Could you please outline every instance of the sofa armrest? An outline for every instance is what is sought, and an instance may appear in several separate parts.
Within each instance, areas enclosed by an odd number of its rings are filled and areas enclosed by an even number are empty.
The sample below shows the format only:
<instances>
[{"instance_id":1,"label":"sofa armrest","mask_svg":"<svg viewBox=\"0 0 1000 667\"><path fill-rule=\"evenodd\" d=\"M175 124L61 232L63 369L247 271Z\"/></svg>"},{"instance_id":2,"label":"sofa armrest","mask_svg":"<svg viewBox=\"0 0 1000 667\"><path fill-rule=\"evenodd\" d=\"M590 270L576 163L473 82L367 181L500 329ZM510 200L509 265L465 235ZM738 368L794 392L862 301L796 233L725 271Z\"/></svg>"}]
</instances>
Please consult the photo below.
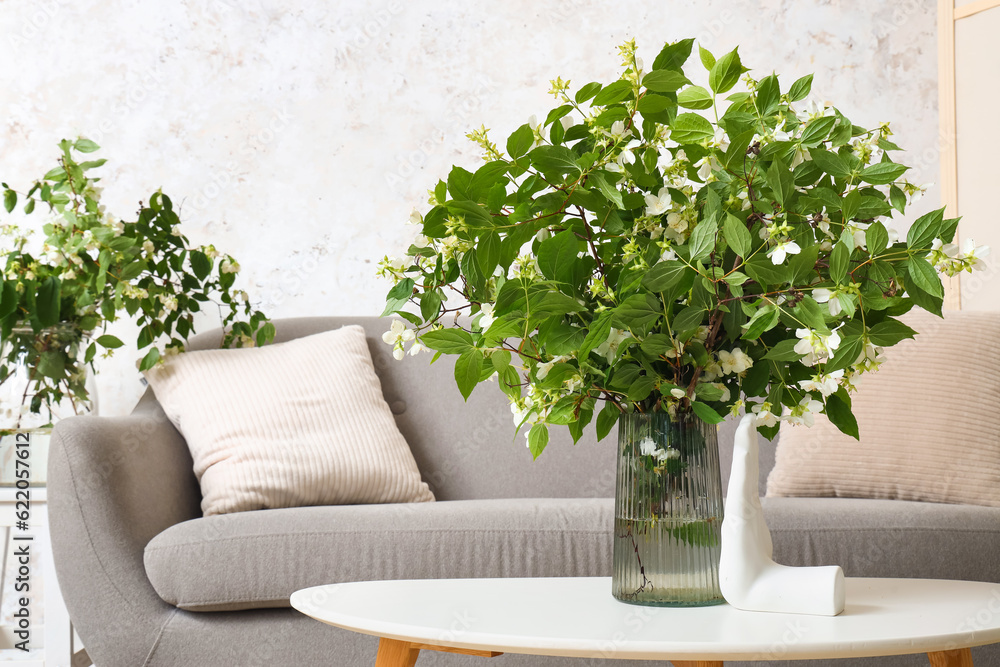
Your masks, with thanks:
<instances>
[{"instance_id":1,"label":"sofa armrest","mask_svg":"<svg viewBox=\"0 0 1000 667\"><path fill-rule=\"evenodd\" d=\"M97 665L142 665L156 642L162 627L176 610L159 598L146 577L142 554L148 541L167 527L200 516L200 493L186 444L156 403L147 396L132 415L118 418L80 417L60 421L54 430L49 453L48 498L53 556L61 590L74 623Z\"/></svg>"}]
</instances>

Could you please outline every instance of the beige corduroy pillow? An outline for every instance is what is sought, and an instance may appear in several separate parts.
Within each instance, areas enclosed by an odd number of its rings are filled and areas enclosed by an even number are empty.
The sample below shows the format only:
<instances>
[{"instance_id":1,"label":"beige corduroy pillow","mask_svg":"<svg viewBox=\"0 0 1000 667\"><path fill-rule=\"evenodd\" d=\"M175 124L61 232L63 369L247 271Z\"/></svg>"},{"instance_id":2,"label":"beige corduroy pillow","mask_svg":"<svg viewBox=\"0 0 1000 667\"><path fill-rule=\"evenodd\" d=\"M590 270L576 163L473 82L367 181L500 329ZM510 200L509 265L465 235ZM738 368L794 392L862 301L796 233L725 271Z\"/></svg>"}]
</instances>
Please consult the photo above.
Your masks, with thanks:
<instances>
[{"instance_id":1,"label":"beige corduroy pillow","mask_svg":"<svg viewBox=\"0 0 1000 667\"><path fill-rule=\"evenodd\" d=\"M166 413L188 443L203 496L203 515L313 505L419 502L434 500L385 401L361 326L347 326L340 329L258 348L187 352L170 358L145 374Z\"/></svg>"},{"instance_id":2,"label":"beige corduroy pillow","mask_svg":"<svg viewBox=\"0 0 1000 667\"><path fill-rule=\"evenodd\" d=\"M1000 506L1000 313L958 311L946 312L944 321L921 310L901 318L920 334L885 351L886 361L876 373L862 375L852 401L860 432L860 442L839 432L825 416L818 416L814 427L782 425L776 453L776 463L768 478L767 496L854 497Z\"/></svg>"}]
</instances>

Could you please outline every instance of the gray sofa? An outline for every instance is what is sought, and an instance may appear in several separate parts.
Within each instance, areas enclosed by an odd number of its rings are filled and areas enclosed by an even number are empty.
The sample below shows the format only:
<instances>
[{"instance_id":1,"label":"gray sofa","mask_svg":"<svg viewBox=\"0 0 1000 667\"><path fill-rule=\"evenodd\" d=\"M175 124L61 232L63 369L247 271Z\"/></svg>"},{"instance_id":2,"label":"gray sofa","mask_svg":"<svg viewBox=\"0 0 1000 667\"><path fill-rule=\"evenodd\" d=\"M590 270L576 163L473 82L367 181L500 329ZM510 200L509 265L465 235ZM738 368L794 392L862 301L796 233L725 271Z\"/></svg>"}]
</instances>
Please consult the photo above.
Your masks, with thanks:
<instances>
[{"instance_id":1,"label":"gray sofa","mask_svg":"<svg viewBox=\"0 0 1000 667\"><path fill-rule=\"evenodd\" d=\"M380 338L388 322L374 318L316 318L278 322L279 341L354 323L363 324L386 398L438 502L412 505L307 507L201 517L199 491L186 445L149 392L128 418L76 418L61 422L54 431L49 464L49 500L54 556L60 585L75 626L98 667L296 665L364 666L374 664L377 640L320 624L287 606L289 593L306 586L354 580L439 577L602 576L610 575L615 449L614 436L598 444L592 436L573 447L567 435L557 435L538 462L532 462L521 436L514 438L510 412L500 391L480 386L465 404L452 380L448 358L428 367L429 355L394 361ZM841 564L849 576L961 578L1000 582L1000 510L979 507L846 499L764 499L778 561L796 565ZM483 665L613 665L621 662L508 655ZM484 659L424 652L418 664L423 667L479 664ZM924 665L925 656L907 656L854 662L858 665ZM734 424L725 424L719 439L725 478ZM1000 665L1000 650L974 649L978 666ZM212 347L218 335L206 335L192 342L194 348ZM770 469L774 445L764 443L762 470Z\"/></svg>"}]
</instances>

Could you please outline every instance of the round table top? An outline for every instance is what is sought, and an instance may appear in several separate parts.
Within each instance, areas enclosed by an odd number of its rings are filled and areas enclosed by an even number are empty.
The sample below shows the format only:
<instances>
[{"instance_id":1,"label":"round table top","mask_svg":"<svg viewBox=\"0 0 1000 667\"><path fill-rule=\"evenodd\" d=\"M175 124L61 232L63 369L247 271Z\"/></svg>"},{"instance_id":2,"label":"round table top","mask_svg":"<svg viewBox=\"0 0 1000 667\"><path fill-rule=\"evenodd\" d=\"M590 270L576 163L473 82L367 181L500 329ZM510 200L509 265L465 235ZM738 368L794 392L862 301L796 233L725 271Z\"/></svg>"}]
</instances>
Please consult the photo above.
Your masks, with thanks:
<instances>
[{"instance_id":1,"label":"round table top","mask_svg":"<svg viewBox=\"0 0 1000 667\"><path fill-rule=\"evenodd\" d=\"M1000 642L1000 584L962 581L907 579L847 579L845 612L836 617L829 617L741 611L727 605L687 608L644 607L622 603L611 597L611 578L528 578L381 581L335 584L299 590L291 596L291 606L315 619L356 632L405 641L466 649L490 649L507 653L594 658L708 660L766 660L879 656L942 651Z\"/></svg>"}]
</instances>

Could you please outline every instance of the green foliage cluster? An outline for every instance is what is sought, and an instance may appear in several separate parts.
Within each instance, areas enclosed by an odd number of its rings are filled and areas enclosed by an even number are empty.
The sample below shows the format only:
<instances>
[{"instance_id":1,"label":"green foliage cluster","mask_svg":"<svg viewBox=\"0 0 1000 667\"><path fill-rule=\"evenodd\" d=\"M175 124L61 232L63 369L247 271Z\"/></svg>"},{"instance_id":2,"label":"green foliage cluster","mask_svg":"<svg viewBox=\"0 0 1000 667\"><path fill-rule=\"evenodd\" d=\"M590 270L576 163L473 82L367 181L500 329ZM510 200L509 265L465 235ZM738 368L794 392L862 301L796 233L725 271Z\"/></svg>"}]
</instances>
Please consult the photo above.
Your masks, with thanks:
<instances>
[{"instance_id":1,"label":"green foliage cluster","mask_svg":"<svg viewBox=\"0 0 1000 667\"><path fill-rule=\"evenodd\" d=\"M985 251L981 247L960 252L952 242L958 222L937 210L915 220L905 238L897 238L889 220L923 191L903 177L908 168L891 157L897 150L887 123L870 130L854 124L837 109L810 102L811 74L783 88L776 74L753 80L735 50L719 57L699 48L710 87L695 86L684 74L694 43L689 39L665 45L646 71L632 41L622 46L623 74L610 84L591 82L570 93L570 82L554 79L552 93L560 102L542 121L525 123L509 136L502 151L482 128L469 136L484 149L486 163L471 172L457 165L430 193L430 210L412 217L422 231L403 259L385 258L379 272L393 281L384 314L397 314L414 328L396 328L385 337L401 358L405 343L456 356L455 377L463 396L494 375L512 402L519 426L529 424L528 444L535 457L547 446L549 425L567 425L576 439L594 418L599 437L605 437L623 411L690 413L711 424L742 408L757 412L760 431L772 438L781 419L811 424L814 413L825 412L842 431L858 436L851 406L852 377L878 366L880 350L916 334L897 318L915 305L940 314L944 292L939 274L975 269Z\"/></svg>"},{"instance_id":2,"label":"green foliage cluster","mask_svg":"<svg viewBox=\"0 0 1000 667\"><path fill-rule=\"evenodd\" d=\"M22 400L30 401L30 412L40 413L67 398L75 404L87 401L86 369L100 352L107 354L125 344L115 336L102 332L123 313L135 319L140 328L136 344L139 350L149 348L139 365L142 371L152 367L165 355L181 351L188 336L194 332L194 315L206 307L217 303L223 325L228 326L224 346L262 343L272 338L275 330L262 313L253 309L244 292L233 288L239 266L232 257L220 256L212 246L194 247L179 231L180 220L169 197L158 191L140 206L134 221L126 222L105 211L98 179L90 173L106 163L105 159L81 160L78 155L96 152L99 147L89 139L61 140L59 164L21 194L3 182L4 208L11 215L19 205L25 214L46 215L41 244L31 231L10 223L0 226L0 267L0 385L10 380L16 367L26 367L28 376Z\"/></svg>"}]
</instances>

